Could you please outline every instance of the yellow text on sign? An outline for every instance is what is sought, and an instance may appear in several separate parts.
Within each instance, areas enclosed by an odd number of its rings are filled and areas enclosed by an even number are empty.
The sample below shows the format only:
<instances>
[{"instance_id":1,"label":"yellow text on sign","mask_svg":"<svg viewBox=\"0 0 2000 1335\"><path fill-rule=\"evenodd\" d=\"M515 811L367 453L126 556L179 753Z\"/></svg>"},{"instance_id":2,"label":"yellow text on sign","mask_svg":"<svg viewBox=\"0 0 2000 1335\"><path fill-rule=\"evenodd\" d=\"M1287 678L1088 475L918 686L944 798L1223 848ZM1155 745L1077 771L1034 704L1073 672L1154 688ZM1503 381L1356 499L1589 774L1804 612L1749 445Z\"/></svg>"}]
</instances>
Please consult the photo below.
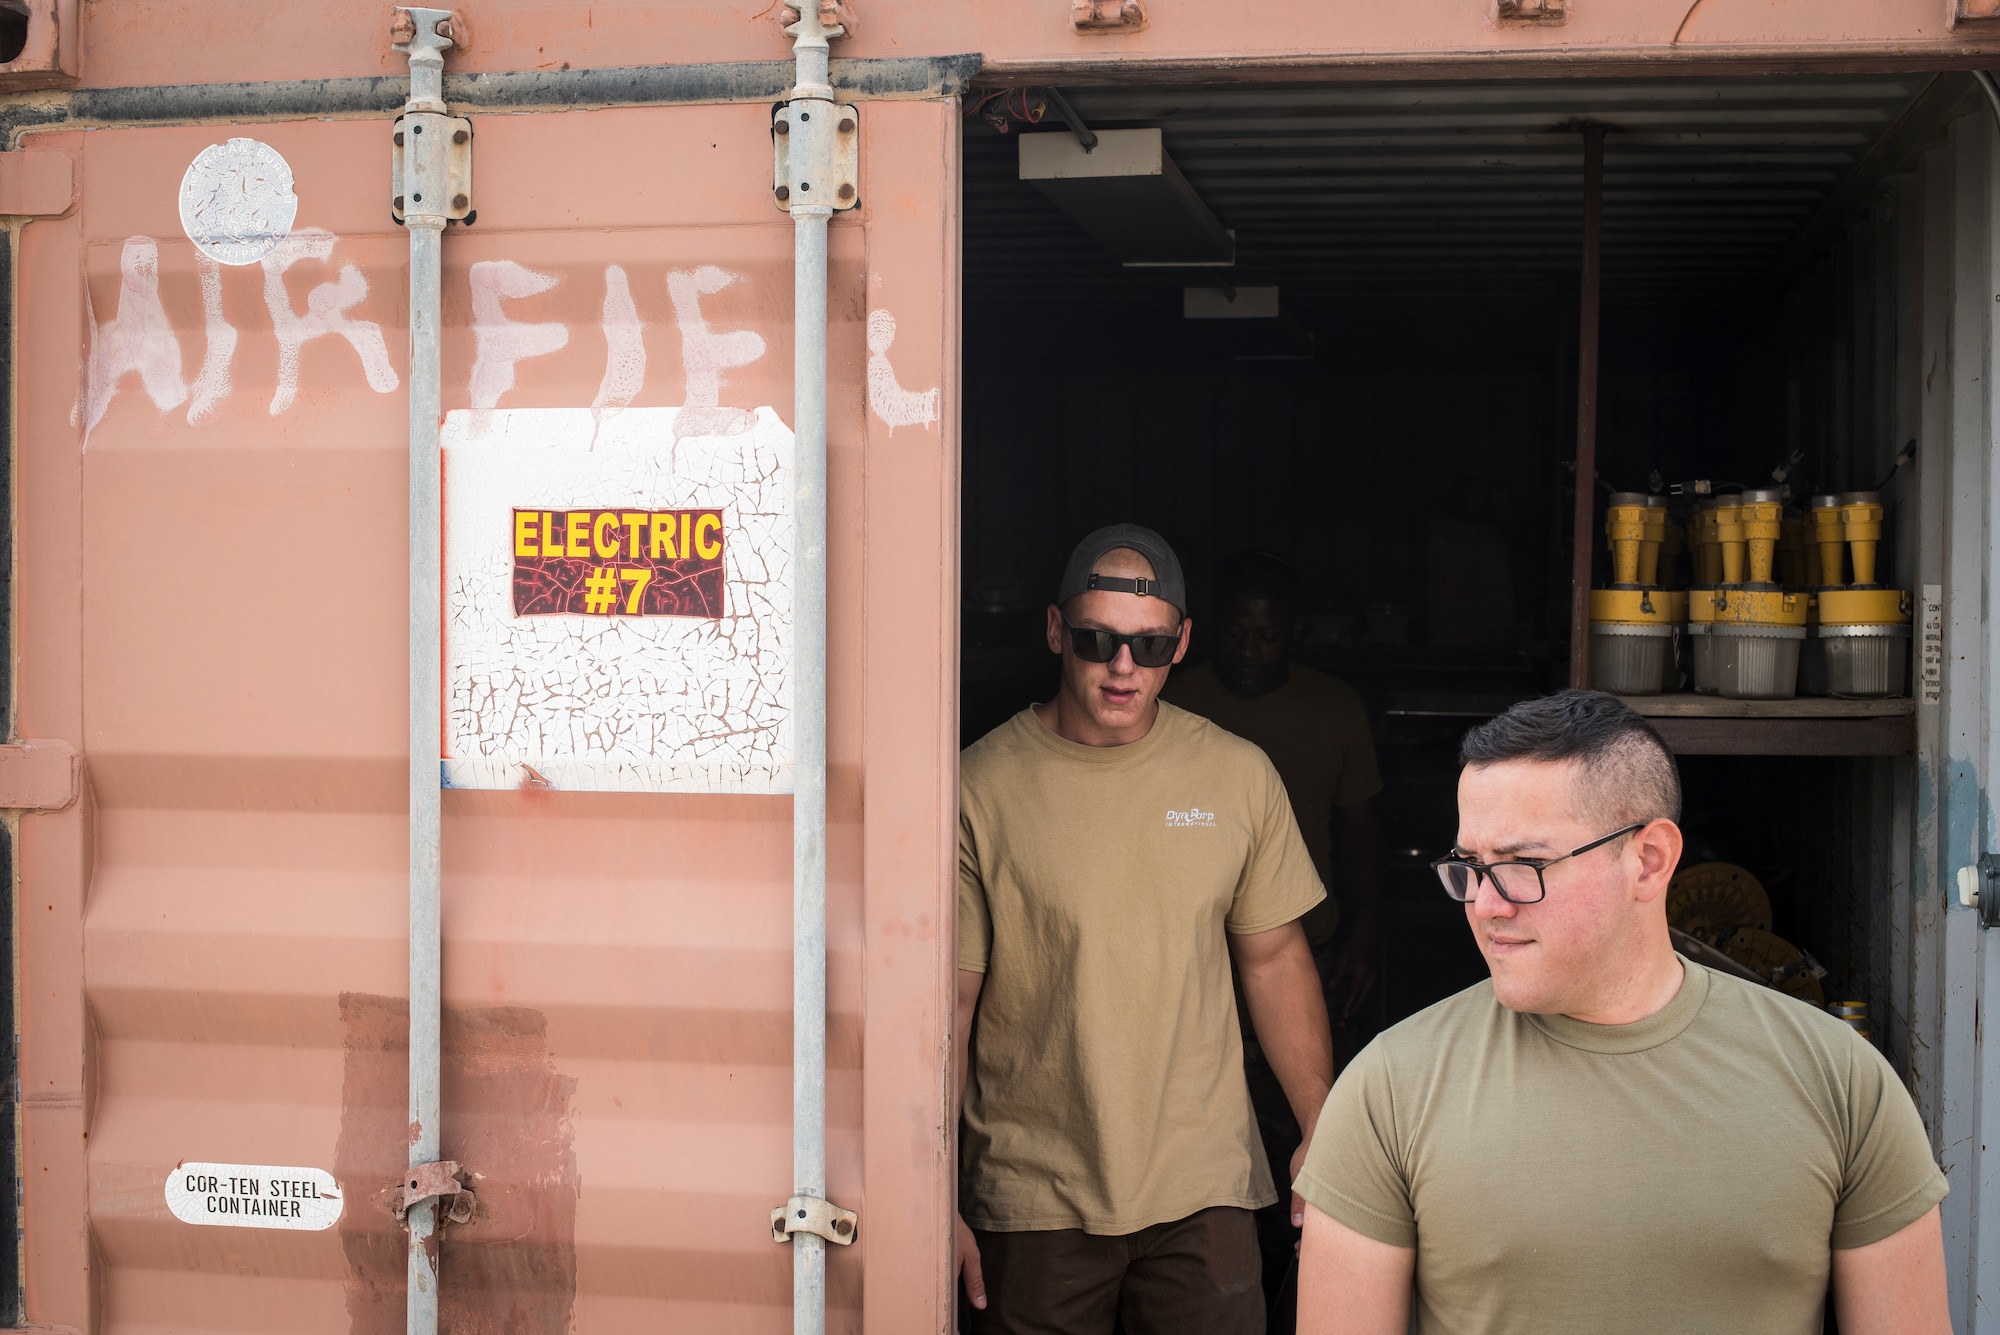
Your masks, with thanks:
<instances>
[{"instance_id":1,"label":"yellow text on sign","mask_svg":"<svg viewBox=\"0 0 2000 1335\"><path fill-rule=\"evenodd\" d=\"M630 559L713 560L722 552L720 515L712 511L515 511L514 554L520 558L613 559L622 555Z\"/></svg>"}]
</instances>

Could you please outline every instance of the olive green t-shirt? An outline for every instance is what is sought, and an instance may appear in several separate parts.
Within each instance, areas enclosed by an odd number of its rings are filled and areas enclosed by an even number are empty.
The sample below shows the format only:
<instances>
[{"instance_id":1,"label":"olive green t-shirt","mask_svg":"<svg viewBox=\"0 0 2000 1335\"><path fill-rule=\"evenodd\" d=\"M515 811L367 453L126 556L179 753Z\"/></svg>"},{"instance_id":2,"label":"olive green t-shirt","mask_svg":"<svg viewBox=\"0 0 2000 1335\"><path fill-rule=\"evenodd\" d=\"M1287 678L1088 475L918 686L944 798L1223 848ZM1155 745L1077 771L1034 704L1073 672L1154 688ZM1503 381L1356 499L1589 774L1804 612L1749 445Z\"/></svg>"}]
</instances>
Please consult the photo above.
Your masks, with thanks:
<instances>
[{"instance_id":1,"label":"olive green t-shirt","mask_svg":"<svg viewBox=\"0 0 2000 1335\"><path fill-rule=\"evenodd\" d=\"M1383 787L1365 707L1354 689L1338 679L1293 662L1283 687L1249 698L1230 690L1206 663L1175 673L1162 694L1166 699L1256 744L1267 755L1286 787L1300 831L1322 881L1337 895L1342 889L1331 865L1331 824L1334 808L1353 806L1377 796ZM1316 946L1331 939L1339 921L1340 907L1331 896L1304 919L1308 937Z\"/></svg>"},{"instance_id":2,"label":"olive green t-shirt","mask_svg":"<svg viewBox=\"0 0 2000 1335\"><path fill-rule=\"evenodd\" d=\"M1298 919L1324 896L1293 818L1283 786L1261 750L1198 717L1163 703L1147 736L1126 746L1090 747L1058 737L1027 709L962 754L957 967L986 973L973 1026L962 1139L961 1214L975 1228L1009 1231L1079 1228L1097 1234L1125 1234L1216 1206L1259 1207L1277 1199L1255 1127L1244 1074L1226 935L1262 932Z\"/></svg>"},{"instance_id":3,"label":"olive green t-shirt","mask_svg":"<svg viewBox=\"0 0 2000 1335\"><path fill-rule=\"evenodd\" d=\"M1416 1249L1416 1325L1422 1335L1598 1335L1626 1331L1727 1335L1820 1335L1832 1250L1869 1245L1924 1216L1947 1192L1916 1109L1884 1058L1843 1022L1784 994L1689 963L1678 995L1660 1012L1630 1025L1606 1026L1505 1010L1484 981L1384 1032L1342 1072L1320 1121L1296 1189L1335 1220L1375 1240Z\"/></svg>"}]
</instances>

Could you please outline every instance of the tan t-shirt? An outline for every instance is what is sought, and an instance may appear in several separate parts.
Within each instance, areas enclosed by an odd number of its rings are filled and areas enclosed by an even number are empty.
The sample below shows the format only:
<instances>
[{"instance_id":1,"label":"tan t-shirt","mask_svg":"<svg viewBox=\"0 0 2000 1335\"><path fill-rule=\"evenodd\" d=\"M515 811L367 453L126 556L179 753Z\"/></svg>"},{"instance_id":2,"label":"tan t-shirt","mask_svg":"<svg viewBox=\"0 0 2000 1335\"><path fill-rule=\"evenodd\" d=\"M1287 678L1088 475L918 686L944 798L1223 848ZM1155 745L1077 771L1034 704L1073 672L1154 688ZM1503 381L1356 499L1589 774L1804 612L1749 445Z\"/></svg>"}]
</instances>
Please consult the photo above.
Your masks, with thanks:
<instances>
[{"instance_id":1,"label":"tan t-shirt","mask_svg":"<svg viewBox=\"0 0 2000 1335\"><path fill-rule=\"evenodd\" d=\"M1842 1022L1786 995L1685 962L1686 980L1666 1009L1634 1024L1608 1027L1505 1010L1485 981L1382 1033L1340 1076L1320 1121L1296 1189L1332 1218L1378 1241L1416 1248L1416 1332L1509 1335L1604 1335L1625 1330L1713 1335L1819 1335L1833 1249L1863 1246L1889 1236L1928 1212L1947 1192L1916 1108L1882 1056Z\"/></svg>"},{"instance_id":2,"label":"tan t-shirt","mask_svg":"<svg viewBox=\"0 0 2000 1335\"><path fill-rule=\"evenodd\" d=\"M1383 790L1365 707L1352 688L1336 678L1295 663L1289 665L1286 685L1263 695L1245 698L1226 687L1207 663L1176 673L1165 689L1162 697L1256 744L1266 753L1283 781L1305 844L1322 881L1338 893L1341 887L1332 870L1330 829L1333 810L1368 800ZM1305 918L1308 936L1316 945L1330 939L1339 921L1339 904L1331 897Z\"/></svg>"},{"instance_id":3,"label":"tan t-shirt","mask_svg":"<svg viewBox=\"0 0 2000 1335\"><path fill-rule=\"evenodd\" d=\"M1058 737L1027 709L963 753L957 967L986 973L975 1020L964 1108L960 1213L976 1228L1011 1231L1076 1228L1119 1235L1217 1206L1259 1207L1277 1199L1255 1128L1245 1080L1225 933L1253 934L1296 920L1324 896L1276 773L1254 745L1165 703L1147 737L1123 747L1089 747Z\"/></svg>"}]
</instances>

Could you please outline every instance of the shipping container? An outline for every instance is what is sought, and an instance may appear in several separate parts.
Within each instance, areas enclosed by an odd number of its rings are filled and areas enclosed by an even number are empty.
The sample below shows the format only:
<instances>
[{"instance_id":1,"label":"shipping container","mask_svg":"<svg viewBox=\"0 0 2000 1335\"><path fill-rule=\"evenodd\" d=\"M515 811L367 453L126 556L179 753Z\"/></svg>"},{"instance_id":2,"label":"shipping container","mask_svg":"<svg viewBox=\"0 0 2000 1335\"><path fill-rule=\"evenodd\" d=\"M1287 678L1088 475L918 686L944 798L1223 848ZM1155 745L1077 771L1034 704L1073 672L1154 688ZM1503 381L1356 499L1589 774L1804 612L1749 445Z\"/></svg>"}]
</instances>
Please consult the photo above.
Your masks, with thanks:
<instances>
[{"instance_id":1,"label":"shipping container","mask_svg":"<svg viewBox=\"0 0 2000 1335\"><path fill-rule=\"evenodd\" d=\"M448 18L370 5L0 3L0 217L6 220L7 743L0 751L11 910L16 1234L0 1251L0 1319L75 1332L404 1330L408 1167L448 1160L411 1198L454 1215L434 1256L441 1330L808 1330L822 1250L827 1330L953 1330L951 1057L958 750L1054 682L1035 630L1069 544L1101 521L1149 522L1180 546L1198 593L1226 552L1263 547L1292 560L1314 604L1306 657L1362 691L1383 759L1392 865L1376 1025L1477 979L1481 962L1422 863L1450 841L1452 752L1466 724L1570 679L1580 638L1573 571L1604 581L1602 492L1790 477L1885 496L1884 566L1913 604L1907 691L1875 701L1642 700L1682 759L1692 850L1755 870L1825 997L1867 1001L1877 1043L1910 1084L1952 1187L1943 1212L1955 1325L2000 1333L2000 1059L1980 1012L2000 991L2000 834L1991 808L1995 399L2000 341L2000 10L1987 0L1751 5L1714 0L1417 0L1398 6L1196 6L1181 0L1057 0L1005 7L855 0L815 93L812 33L775 7L481 0ZM442 971L427 972L421 889L424 794L441 792ZM441 977L441 1116L417 1126L409 1071ZM814 301L824 283L824 486L815 485ZM1128 151L1154 163L1137 196L1079 188ZM825 1242L774 1242L772 1217L825 1199ZM424 103L402 43L443 52L442 104ZM806 185L833 171L822 271ZM824 852L824 1006L808 895Z\"/></svg>"}]
</instances>

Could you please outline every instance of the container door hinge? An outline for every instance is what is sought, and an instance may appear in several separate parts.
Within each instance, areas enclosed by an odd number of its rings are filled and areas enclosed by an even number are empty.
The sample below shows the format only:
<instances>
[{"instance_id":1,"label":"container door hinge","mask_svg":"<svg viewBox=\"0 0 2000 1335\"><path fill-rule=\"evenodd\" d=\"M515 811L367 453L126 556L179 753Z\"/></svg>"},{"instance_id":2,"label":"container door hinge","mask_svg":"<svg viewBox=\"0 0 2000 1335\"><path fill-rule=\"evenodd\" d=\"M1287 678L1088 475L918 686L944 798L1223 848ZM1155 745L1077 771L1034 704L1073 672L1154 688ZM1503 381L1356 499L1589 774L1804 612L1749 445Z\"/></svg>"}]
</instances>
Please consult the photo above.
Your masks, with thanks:
<instances>
[{"instance_id":1,"label":"container door hinge","mask_svg":"<svg viewBox=\"0 0 2000 1335\"><path fill-rule=\"evenodd\" d=\"M1148 26L1148 15L1142 0L1071 0L1070 21L1074 32L1085 35L1139 32Z\"/></svg>"},{"instance_id":2,"label":"container door hinge","mask_svg":"<svg viewBox=\"0 0 2000 1335\"><path fill-rule=\"evenodd\" d=\"M31 217L54 217L70 211L75 199L74 163L68 153L60 150L27 150L0 151L0 215Z\"/></svg>"},{"instance_id":3,"label":"container door hinge","mask_svg":"<svg viewBox=\"0 0 2000 1335\"><path fill-rule=\"evenodd\" d=\"M2000 928L2000 856L1989 853L1980 856L1976 865L1959 868L1958 876L1958 891L1961 905L1977 911L1982 928Z\"/></svg>"},{"instance_id":4,"label":"container door hinge","mask_svg":"<svg viewBox=\"0 0 2000 1335\"><path fill-rule=\"evenodd\" d=\"M75 801L80 791L82 763L78 752L66 742L59 740L19 740L0 746L0 810L62 810Z\"/></svg>"},{"instance_id":5,"label":"container door hinge","mask_svg":"<svg viewBox=\"0 0 2000 1335\"><path fill-rule=\"evenodd\" d=\"M838 213L858 206L859 176L858 166L859 116L857 107L814 98L796 98L773 106L771 128L774 147L774 200L781 211L818 204Z\"/></svg>"},{"instance_id":6,"label":"container door hinge","mask_svg":"<svg viewBox=\"0 0 2000 1335\"><path fill-rule=\"evenodd\" d=\"M834 1244L849 1245L854 1241L858 1228L858 1217L855 1212L837 1207L820 1198L794 1196L782 1207L774 1208L771 1213L772 1237L774 1242L788 1243L793 1233L813 1233Z\"/></svg>"},{"instance_id":7,"label":"container door hinge","mask_svg":"<svg viewBox=\"0 0 2000 1335\"><path fill-rule=\"evenodd\" d=\"M1496 0L1495 17L1501 22L1543 24L1561 24L1567 20L1567 0Z\"/></svg>"},{"instance_id":8,"label":"container door hinge","mask_svg":"<svg viewBox=\"0 0 2000 1335\"><path fill-rule=\"evenodd\" d=\"M406 225L410 215L442 216L447 226L455 221L470 226L477 220L472 203L472 125L470 119L423 112L405 112L395 120L392 143L392 216L399 225Z\"/></svg>"},{"instance_id":9,"label":"container door hinge","mask_svg":"<svg viewBox=\"0 0 2000 1335\"><path fill-rule=\"evenodd\" d=\"M410 1207L434 1197L440 1201L439 1220L462 1224L470 1222L478 1209L475 1193L464 1184L465 1171L456 1161L437 1161L410 1167L395 1191L392 1209L397 1218L405 1218Z\"/></svg>"}]
</instances>

